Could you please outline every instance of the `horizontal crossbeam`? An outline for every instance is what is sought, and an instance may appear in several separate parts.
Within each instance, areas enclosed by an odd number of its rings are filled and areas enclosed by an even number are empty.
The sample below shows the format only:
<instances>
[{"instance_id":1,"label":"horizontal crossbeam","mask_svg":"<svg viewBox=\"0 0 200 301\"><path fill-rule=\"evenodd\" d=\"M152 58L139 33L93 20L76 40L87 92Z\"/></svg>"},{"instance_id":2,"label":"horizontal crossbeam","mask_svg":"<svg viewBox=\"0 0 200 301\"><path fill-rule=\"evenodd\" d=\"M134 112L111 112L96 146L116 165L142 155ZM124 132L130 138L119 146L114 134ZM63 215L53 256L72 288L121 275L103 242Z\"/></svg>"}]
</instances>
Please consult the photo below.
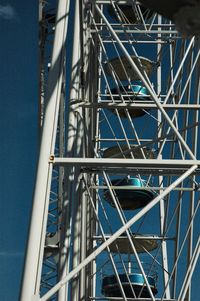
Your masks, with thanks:
<instances>
[{"instance_id":1,"label":"horizontal crossbeam","mask_svg":"<svg viewBox=\"0 0 200 301\"><path fill-rule=\"evenodd\" d=\"M158 159L137 159L103 158L66 158L54 157L53 154L50 158L49 163L53 163L54 165L67 166L74 166L78 167L83 171L87 172L88 171L98 172L99 171L105 171L123 173L123 172L127 173L129 171L137 173L139 172L142 174L152 174L157 173L155 174L172 175L178 175L183 173L189 169L192 165L196 165L199 167L195 170L195 174L200 174L200 160L176 160L164 159L166 160Z\"/></svg>"}]
</instances>

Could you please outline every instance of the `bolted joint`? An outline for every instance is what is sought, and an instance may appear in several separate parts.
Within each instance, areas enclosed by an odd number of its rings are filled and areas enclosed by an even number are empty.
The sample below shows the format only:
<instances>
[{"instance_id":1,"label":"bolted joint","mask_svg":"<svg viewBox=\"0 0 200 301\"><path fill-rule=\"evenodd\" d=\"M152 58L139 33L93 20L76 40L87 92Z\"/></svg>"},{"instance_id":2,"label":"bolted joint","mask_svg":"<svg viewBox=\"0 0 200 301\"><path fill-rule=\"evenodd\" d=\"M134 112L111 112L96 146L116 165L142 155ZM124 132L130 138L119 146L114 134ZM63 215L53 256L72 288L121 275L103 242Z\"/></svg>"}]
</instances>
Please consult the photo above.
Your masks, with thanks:
<instances>
[{"instance_id":1,"label":"bolted joint","mask_svg":"<svg viewBox=\"0 0 200 301\"><path fill-rule=\"evenodd\" d=\"M50 155L49 159L51 162L54 161L55 156L54 155Z\"/></svg>"}]
</instances>

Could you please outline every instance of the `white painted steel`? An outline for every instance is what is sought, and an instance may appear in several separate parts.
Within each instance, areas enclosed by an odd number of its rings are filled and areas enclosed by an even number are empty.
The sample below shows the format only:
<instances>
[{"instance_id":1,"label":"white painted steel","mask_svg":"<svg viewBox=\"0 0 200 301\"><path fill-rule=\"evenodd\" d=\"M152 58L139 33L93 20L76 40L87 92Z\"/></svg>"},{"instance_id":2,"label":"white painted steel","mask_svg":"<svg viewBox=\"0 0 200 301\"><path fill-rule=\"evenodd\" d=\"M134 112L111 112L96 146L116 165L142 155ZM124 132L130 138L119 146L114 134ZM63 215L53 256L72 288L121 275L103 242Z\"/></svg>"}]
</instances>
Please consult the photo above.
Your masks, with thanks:
<instances>
[{"instance_id":1,"label":"white painted steel","mask_svg":"<svg viewBox=\"0 0 200 301\"><path fill-rule=\"evenodd\" d=\"M184 168L188 168L193 165L197 165L199 168L200 162L199 160L187 160L165 159L161 160L157 159L143 159L145 160L137 159L121 159L109 158L111 159L105 158L61 158L55 157L48 161L50 163L58 165L68 165L75 166L77 165L82 167L83 168L100 167L104 166L105 167L118 167L123 166L121 167L130 166L141 167L145 166L149 168L158 167L162 168L167 167L172 168L170 167Z\"/></svg>"},{"instance_id":2,"label":"white painted steel","mask_svg":"<svg viewBox=\"0 0 200 301\"><path fill-rule=\"evenodd\" d=\"M169 124L169 125L174 132L177 137L185 148L192 159L195 159L195 157L188 146L182 138L182 137L178 131L165 111L159 101L155 92L144 77L141 72L138 68L137 66L131 58L131 57L126 49L109 23L104 15L99 8L97 4L96 6L95 6L98 12L101 16L109 29L114 38L118 43L125 55L128 61L134 70L135 70L139 77L140 78L147 89L149 93L155 102L157 106L162 113L164 117L167 121Z\"/></svg>"},{"instance_id":3,"label":"white painted steel","mask_svg":"<svg viewBox=\"0 0 200 301\"><path fill-rule=\"evenodd\" d=\"M79 13L79 8L78 1L75 1L74 24L74 31L72 51L71 74L69 102L67 106L67 112L68 116L67 121L67 127L66 152L68 156L76 156L74 146L76 142L75 140L77 128L77 121L75 115L75 111L77 110L76 101L79 96L79 84L80 56L80 49L77 45L77 42L80 38ZM74 184L75 170L73 166L71 168L65 171L65 178L67 177L69 179L66 185L66 193L67 195L63 205L62 220L63 224L62 231L62 245L60 253L59 281L69 273L71 263L70 260L70 249L72 230L72 220L71 211L75 208L70 199L70 195L74 194L75 190ZM67 299L69 287L68 284L62 288L58 294L58 301L63 301Z\"/></svg>"},{"instance_id":4,"label":"white painted steel","mask_svg":"<svg viewBox=\"0 0 200 301\"><path fill-rule=\"evenodd\" d=\"M173 183L162 193L142 209L132 218L123 226L117 231L107 240L99 247L92 253L78 266L66 276L63 280L58 283L45 295L39 300L44 301L45 301L49 299L52 296L67 282L71 279L84 267L97 257L101 252L118 238L125 231L129 229L131 225L132 225L139 219L147 212L152 208L172 190L177 186L194 171L197 167L197 165L194 165L186 172Z\"/></svg>"},{"instance_id":5,"label":"white painted steel","mask_svg":"<svg viewBox=\"0 0 200 301\"><path fill-rule=\"evenodd\" d=\"M165 240L164 239L161 243L162 253L162 262L164 271L163 272L163 283L164 287L167 287L166 294L166 298L170 300L170 289L168 285L167 286L169 274L168 259L167 248L167 244ZM159 207L160 215L160 236L164 235L165 231L165 222L166 216L165 203L163 199L160 202L160 209ZM161 95L162 87L162 64L159 65L157 69L157 95ZM157 114L158 116L158 127L159 129L159 125L162 121L162 115L160 111L159 110ZM158 43L157 46L157 56L159 56L162 49L162 44ZM159 187L162 188L163 186L163 176L159 176L158 180L159 182ZM161 42L161 32L160 34L161 27L158 27L158 39L157 37L158 42L160 42ZM158 20L159 26L162 22L162 17L158 15ZM162 133L161 128L158 132L158 139L161 137ZM158 155L158 159L162 161L162 155L160 152ZM160 147L160 142L158 142L158 150ZM161 96L159 100L161 103ZM162 189L160 192L162 193Z\"/></svg>"},{"instance_id":6,"label":"white painted steel","mask_svg":"<svg viewBox=\"0 0 200 301\"><path fill-rule=\"evenodd\" d=\"M59 105L61 94L61 88L63 72L64 48L66 38L66 34L68 22L69 8L69 1L65 0L60 0L58 6L53 50L51 63L51 67L49 72L48 91L46 110L44 120L39 160L38 165L37 177L34 196L31 222L29 236L22 287L21 296L21 301L25 301L30 300L39 294L42 264L44 246L45 238L50 189L52 168L48 161L51 154L54 153L58 115Z\"/></svg>"},{"instance_id":7,"label":"white painted steel","mask_svg":"<svg viewBox=\"0 0 200 301\"><path fill-rule=\"evenodd\" d=\"M31 224L21 297L21 301L35 301L56 300L60 301L99 300L146 300L173 301L184 300L191 301L192 279L199 255L199 240L195 240L198 207L197 196L199 188L200 165L198 143L200 79L199 62L200 51L196 39L185 40L180 36L172 23L155 15L146 20L138 1L88 0L76 0L76 6L73 0L59 0L56 25L51 34L54 38L53 54L49 74L44 124ZM128 212L124 210L118 193L133 193L150 192L154 195L146 206ZM149 229L156 224L156 231L145 238L153 240L157 248L140 254L132 239L135 227L139 229L135 234L137 241L141 240L138 231L149 224L144 221L150 217ZM49 261L43 258L45 236L49 234L49 221L59 228L57 247L59 255L49 257ZM103 296L100 278L108 272L107 263L112 267L111 275L115 277L121 297ZM122 86L137 84L128 76L129 65L137 79L147 90L146 99L128 97ZM143 284L150 298L144 298L131 283L129 275L136 266L144 280ZM115 7L121 4L130 4L138 23L129 24ZM134 177L140 180L145 179L146 187L112 185L113 178L126 179ZM135 64L131 57L143 57L143 49L148 62L153 62L151 75L146 73L145 68ZM158 267L158 297L148 281L148 276L154 264ZM106 68L113 59L122 63L122 69L125 76L122 82L112 65L110 72L106 72ZM117 244L124 232L131 252L120 254ZM113 146L119 150L120 158L103 158L103 150ZM52 192L57 196L54 201L57 206L57 218L55 222L46 217L54 214L49 206L52 201ZM185 275L180 275L180 262L183 258L185 248L188 255ZM126 288L120 278L120 272L127 276L132 297L128 299ZM44 269L47 262L55 271L54 278L48 278L48 271ZM146 272L142 254L151 259L151 268ZM41 0L40 1L40 21L46 22ZM109 16L108 5L112 6L116 15L114 20ZM138 156L136 160L131 146L133 142L137 145ZM46 49L41 49L42 53L41 68L44 72L44 59ZM141 119L131 114L135 109L143 113ZM60 98L66 102L62 104L60 121L58 125ZM67 48L70 58L64 64L65 47ZM42 90L46 86L45 77L41 73ZM150 157L144 149L154 149L154 154ZM62 141L58 147L56 143L59 134ZM112 203L111 207L106 196L108 192ZM187 224L183 218L183 210L188 219ZM54 174L54 170L60 170L58 176ZM67 27L69 18L74 21ZM39 120L44 120L41 110ZM41 106L45 101L41 94ZM127 58L128 65L122 61ZM41 45L45 45L44 36ZM116 258L120 259L120 268ZM64 116L68 116L66 124ZM54 191L50 188L55 184ZM66 43L66 29L68 38ZM127 160L126 149L129 155Z\"/></svg>"},{"instance_id":8,"label":"white painted steel","mask_svg":"<svg viewBox=\"0 0 200 301\"><path fill-rule=\"evenodd\" d=\"M193 252L193 254L189 263L188 269L186 273L184 281L179 295L178 300L182 301L185 300L185 297L191 281L195 267L199 258L200 250L200 238L199 236L197 243Z\"/></svg>"}]
</instances>

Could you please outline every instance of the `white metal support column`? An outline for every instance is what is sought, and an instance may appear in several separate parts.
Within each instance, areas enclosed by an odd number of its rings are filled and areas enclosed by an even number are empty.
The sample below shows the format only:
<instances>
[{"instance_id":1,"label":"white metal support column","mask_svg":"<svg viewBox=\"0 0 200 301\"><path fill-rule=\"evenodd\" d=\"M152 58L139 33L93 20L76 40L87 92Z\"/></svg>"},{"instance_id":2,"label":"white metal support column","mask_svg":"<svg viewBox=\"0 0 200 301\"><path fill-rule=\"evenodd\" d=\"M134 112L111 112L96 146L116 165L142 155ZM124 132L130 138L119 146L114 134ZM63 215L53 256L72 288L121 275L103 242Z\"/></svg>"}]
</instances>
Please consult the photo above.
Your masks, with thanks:
<instances>
[{"instance_id":1,"label":"white metal support column","mask_svg":"<svg viewBox=\"0 0 200 301\"><path fill-rule=\"evenodd\" d=\"M43 253L46 229L47 215L48 209L50 188L52 168L52 164L49 164L49 157L54 154L55 141L61 92L61 88L63 72L63 64L65 47L66 33L68 23L69 7L69 1L65 0L60 0L58 6L55 30L55 34L53 50L51 64L51 68L49 73L47 102L43 128L40 153L35 191L33 202L32 216L30 228L29 236L22 287L21 297L21 301L34 300L39 300L39 291Z\"/></svg>"},{"instance_id":2,"label":"white metal support column","mask_svg":"<svg viewBox=\"0 0 200 301\"><path fill-rule=\"evenodd\" d=\"M166 298L170 300L170 288L168 284L169 277L168 270L168 259L167 248L167 244L165 240L164 239L161 243L162 254L163 268L163 277L164 287L166 287ZM165 207L165 203L163 198L160 202L160 235L163 236L165 235L165 226L166 220ZM157 68L157 95L161 95L162 89L162 67L161 62L160 64ZM162 49L161 38L161 34L158 34L157 54L157 58L161 57ZM158 109L158 128L159 128L162 121L162 115L160 111ZM163 187L163 176L159 176L159 187ZM161 26L162 22L162 18L159 14L158 17L158 25L160 25ZM161 137L162 133L162 127L158 132L158 139ZM162 154L159 154L158 157L159 160L162 160ZM158 27L158 33L160 29L161 31L161 27L159 27ZM160 143L158 143L158 150L160 146ZM161 101L161 96L160 98L160 103Z\"/></svg>"},{"instance_id":3,"label":"white metal support column","mask_svg":"<svg viewBox=\"0 0 200 301\"><path fill-rule=\"evenodd\" d=\"M80 37L79 26L79 10L78 1L75 2L74 23L72 53L71 72L69 100L66 104L67 115L68 115L66 135L66 156L76 156L76 146L77 124L76 116L75 116L77 108L76 101L79 96L79 76L80 62L79 53L80 55L79 46L76 44ZM65 185L66 193L65 200L63 206L62 218L63 222L62 227L62 238L60 256L60 267L59 280L66 276L70 269L70 263L71 259L70 246L72 242L72 211L74 200L74 183L75 171L74 167L70 167L65 170ZM62 288L58 294L58 301L65 301L69 294L69 286L68 284Z\"/></svg>"}]
</instances>

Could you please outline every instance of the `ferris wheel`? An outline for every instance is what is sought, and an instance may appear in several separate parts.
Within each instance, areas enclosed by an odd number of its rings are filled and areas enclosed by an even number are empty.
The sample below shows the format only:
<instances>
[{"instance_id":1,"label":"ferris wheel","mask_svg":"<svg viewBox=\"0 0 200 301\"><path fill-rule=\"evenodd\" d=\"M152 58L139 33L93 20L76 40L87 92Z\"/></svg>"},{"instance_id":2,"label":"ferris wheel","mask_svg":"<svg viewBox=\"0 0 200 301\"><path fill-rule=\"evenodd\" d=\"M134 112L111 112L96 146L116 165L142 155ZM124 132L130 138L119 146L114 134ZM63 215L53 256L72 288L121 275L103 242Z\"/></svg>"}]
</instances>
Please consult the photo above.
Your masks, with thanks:
<instances>
[{"instance_id":1,"label":"ferris wheel","mask_svg":"<svg viewBox=\"0 0 200 301\"><path fill-rule=\"evenodd\" d=\"M40 97L39 127L42 126L41 144L28 245L22 286L21 301L34 300L78 301L83 300L141 300L194 301L198 294L197 276L199 265L200 242L199 231L199 158L200 58L199 40L196 36L186 37L178 32L173 21L177 22L178 27L183 28L182 16L188 10L169 0L169 8L156 6L156 1L149 1L148 8L143 1L105 0L81 1L39 1L40 15ZM192 23L190 12L184 34L199 33L197 14ZM199 3L188 5L195 11ZM173 4L177 11L172 14Z\"/></svg>"}]
</instances>

